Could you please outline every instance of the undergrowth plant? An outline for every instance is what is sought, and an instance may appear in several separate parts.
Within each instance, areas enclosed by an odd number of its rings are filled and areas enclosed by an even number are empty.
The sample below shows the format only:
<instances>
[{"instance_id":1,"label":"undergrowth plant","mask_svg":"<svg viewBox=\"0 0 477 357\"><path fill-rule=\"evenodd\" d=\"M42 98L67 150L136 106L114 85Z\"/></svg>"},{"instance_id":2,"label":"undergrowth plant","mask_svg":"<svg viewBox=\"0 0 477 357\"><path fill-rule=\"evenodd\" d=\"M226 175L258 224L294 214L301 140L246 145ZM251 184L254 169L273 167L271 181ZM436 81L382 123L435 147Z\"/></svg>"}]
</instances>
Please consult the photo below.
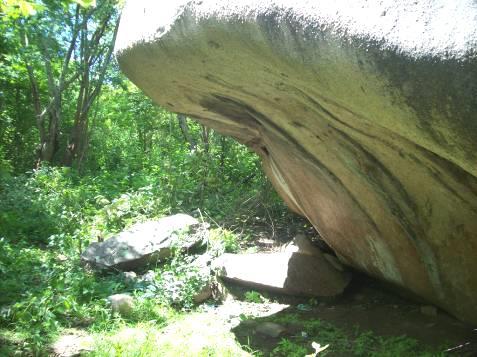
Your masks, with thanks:
<instances>
[{"instance_id":1,"label":"undergrowth plant","mask_svg":"<svg viewBox=\"0 0 477 357\"><path fill-rule=\"evenodd\" d=\"M41 353L62 329L72 327L86 328L90 330L113 329L124 323L135 323L148 319L147 315L156 316L153 320L162 320L148 303L142 304L144 313L138 312L129 320L112 315L106 301L107 296L127 290L118 273L98 274L83 268L79 260L80 254L89 243L105 239L124 228L137 222L177 212L193 212L197 207L198 200L184 198L179 206L171 206L170 203L178 204L177 198L185 196L190 187L175 187L171 190L165 189L171 177L162 176L156 167L136 172L119 169L113 172L105 171L95 175L81 175L73 169L46 167L18 176L4 175L0 180L0 340L4 346L12 346L28 353ZM177 309L189 310L194 306L193 297L210 278L194 267L185 255L177 254L162 267L157 267L155 283L137 290L137 299L152 292L152 300L162 306L171 306ZM240 205L244 196L254 196L262 184L259 180L253 186L235 187L229 201L214 195L203 200L208 206L200 207L214 221L236 210L234 205ZM209 244L209 253L216 255L226 252L236 252L239 248L238 236L225 228L212 230L212 238ZM12 342L15 338L5 339L1 337L13 333L21 342Z\"/></svg>"},{"instance_id":2,"label":"undergrowth plant","mask_svg":"<svg viewBox=\"0 0 477 357\"><path fill-rule=\"evenodd\" d=\"M266 300L259 292L255 291L246 291L244 295L245 301L255 303L262 303L266 301Z\"/></svg>"},{"instance_id":3,"label":"undergrowth plant","mask_svg":"<svg viewBox=\"0 0 477 357\"><path fill-rule=\"evenodd\" d=\"M300 356L311 355L313 350L312 346L312 342L317 343L321 346L330 345L318 354L321 356L334 355L342 355L359 357L363 356L382 357L396 357L419 356L427 357L444 355L443 353L423 345L414 339L406 336L382 337L371 331L363 331L357 326L353 332L347 331L329 322L319 319L311 319L301 314L293 313L290 312L264 318L264 321L272 321L301 332L292 336L288 336L281 339L271 352L271 356ZM444 346L441 350L445 350Z\"/></svg>"}]
</instances>

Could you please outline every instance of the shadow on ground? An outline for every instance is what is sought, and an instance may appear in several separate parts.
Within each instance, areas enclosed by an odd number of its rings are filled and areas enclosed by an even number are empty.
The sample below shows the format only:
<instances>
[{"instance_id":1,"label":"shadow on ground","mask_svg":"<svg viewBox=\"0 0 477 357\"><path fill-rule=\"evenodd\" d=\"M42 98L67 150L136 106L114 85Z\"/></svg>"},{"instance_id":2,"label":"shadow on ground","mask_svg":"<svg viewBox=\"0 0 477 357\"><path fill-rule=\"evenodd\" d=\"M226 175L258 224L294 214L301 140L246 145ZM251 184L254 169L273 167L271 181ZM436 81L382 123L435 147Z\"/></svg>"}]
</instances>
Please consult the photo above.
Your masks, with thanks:
<instances>
[{"instance_id":1,"label":"shadow on ground","mask_svg":"<svg viewBox=\"0 0 477 357\"><path fill-rule=\"evenodd\" d=\"M477 330L438 310L429 314L426 310L422 311L422 305L398 296L387 290L379 282L363 276L358 276L343 296L335 299L307 300L288 297L273 297L273 299L291 306L271 316L257 318L242 316L241 323L232 330L240 343L262 355L295 356L302 356L313 353L312 342L329 347L320 355L337 356L429 356L442 355L477 356ZM234 293L241 295L239 289Z\"/></svg>"}]
</instances>

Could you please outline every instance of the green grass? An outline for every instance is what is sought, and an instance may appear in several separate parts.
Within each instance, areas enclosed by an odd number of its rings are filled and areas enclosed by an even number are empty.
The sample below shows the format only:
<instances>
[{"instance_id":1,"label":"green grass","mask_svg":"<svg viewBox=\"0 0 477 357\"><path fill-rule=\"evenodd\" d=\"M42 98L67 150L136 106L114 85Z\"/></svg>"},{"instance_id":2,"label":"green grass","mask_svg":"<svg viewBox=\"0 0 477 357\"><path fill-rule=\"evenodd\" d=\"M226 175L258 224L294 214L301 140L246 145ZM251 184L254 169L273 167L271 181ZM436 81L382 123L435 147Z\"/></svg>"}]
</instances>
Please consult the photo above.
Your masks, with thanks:
<instances>
[{"instance_id":1,"label":"green grass","mask_svg":"<svg viewBox=\"0 0 477 357\"><path fill-rule=\"evenodd\" d=\"M150 356L169 356L173 357L180 356L215 356L219 357L234 356L250 356L250 354L235 341L233 334L225 329L222 321L207 314L201 313L191 313L182 317L162 330L153 324L138 324L134 326L128 326L109 334L99 334L95 336L97 342L94 347L94 351L89 356L107 357L112 356L139 356L143 357Z\"/></svg>"},{"instance_id":2,"label":"green grass","mask_svg":"<svg viewBox=\"0 0 477 357\"><path fill-rule=\"evenodd\" d=\"M442 352L445 348L434 349L420 344L416 340L406 336L382 337L371 331L362 331L357 327L352 334L328 322L317 319L307 319L305 315L294 313L279 313L279 314L257 320L262 321L272 321L281 324L299 332L295 336L282 338L271 352L271 356L302 356L313 353L312 342L316 342L322 346L329 345L327 349L322 352L318 355L323 356L336 354L341 355L361 357L367 356L378 357L396 357L421 356L426 357L437 356L445 356ZM252 344L255 349L259 347Z\"/></svg>"},{"instance_id":3,"label":"green grass","mask_svg":"<svg viewBox=\"0 0 477 357\"><path fill-rule=\"evenodd\" d=\"M179 311L193 309L193 294L206 283L206 278L183 256L176 256L164 265L155 268L157 278L155 282L146 286L126 287L117 273L100 274L84 269L79 262L79 254L90 242L105 238L136 222L157 217L179 211L189 212L197 208L197 200L185 200L192 186L176 186L166 190L162 181L179 180L185 172L178 172L176 176L165 178L153 169L134 173L125 172L119 169L113 173L105 171L96 176L90 175L81 176L73 170L66 168L45 168L15 177L8 176L0 178L0 328L2 332L2 347L32 354L44 354L50 344L65 328L81 328L91 332L114 331L125 323L145 323L151 320L159 321L157 326L166 323L155 305L171 307ZM202 211L213 222L235 210L234 206L243 196L252 197L258 193L263 181L258 181L253 185L234 189L226 201L218 195L205 198ZM126 291L135 294L141 307L127 319L112 315L106 300L109 295ZM217 223L218 228L212 229L209 251L214 255L238 251L240 237ZM221 187L226 190L231 187Z\"/></svg>"}]
</instances>

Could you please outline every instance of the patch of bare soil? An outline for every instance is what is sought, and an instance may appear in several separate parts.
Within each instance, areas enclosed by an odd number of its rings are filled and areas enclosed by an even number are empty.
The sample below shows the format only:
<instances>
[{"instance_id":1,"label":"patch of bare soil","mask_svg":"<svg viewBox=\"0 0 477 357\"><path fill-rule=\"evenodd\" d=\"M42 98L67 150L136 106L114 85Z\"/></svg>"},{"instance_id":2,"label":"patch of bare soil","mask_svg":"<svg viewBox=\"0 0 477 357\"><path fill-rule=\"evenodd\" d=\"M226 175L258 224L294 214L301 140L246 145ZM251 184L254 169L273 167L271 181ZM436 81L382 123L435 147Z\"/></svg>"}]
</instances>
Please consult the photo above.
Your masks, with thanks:
<instances>
[{"instance_id":1,"label":"patch of bare soil","mask_svg":"<svg viewBox=\"0 0 477 357\"><path fill-rule=\"evenodd\" d=\"M69 357L80 356L80 355L91 351L94 344L94 339L85 332L81 330L75 329L69 329L64 332L52 346L51 356L60 357Z\"/></svg>"},{"instance_id":2,"label":"patch of bare soil","mask_svg":"<svg viewBox=\"0 0 477 357\"><path fill-rule=\"evenodd\" d=\"M293 297L271 296L271 300L290 306L268 317L257 317L242 321L234 329L237 339L243 344L251 344L251 348L267 353L271 351L283 337L299 334L304 330L299 322L318 320L325 321L348 334L351 338L358 333L370 331L376 336L385 337L406 336L435 351L442 350L446 345L445 354L471 356L477 356L477 329L463 323L450 316L445 312L408 297L401 297L399 292L392 291L388 286L356 272L353 281L341 297L330 299L315 299L311 305L309 299ZM248 229L253 228L253 238L248 243L261 252L270 252L275 251L297 233L304 234L323 251L332 252L325 242L316 237L316 231L298 216L286 224L273 223L271 219L267 221L248 222ZM256 326L264 321L277 320L286 321L289 314L297 315L296 319L287 323L288 332L285 336L271 337L256 332ZM237 286L228 286L229 290L238 300L244 300L244 293L250 289ZM251 312L244 315L258 316ZM327 355L340 355L327 352ZM305 306L307 311L299 308Z\"/></svg>"},{"instance_id":3,"label":"patch of bare soil","mask_svg":"<svg viewBox=\"0 0 477 357\"><path fill-rule=\"evenodd\" d=\"M271 300L290 305L286 308L265 318L251 318L241 322L233 330L240 343L249 345L252 349L260 351L265 355L269 354L279 343L282 338L291 338L302 335L306 337L304 326L308 323L319 320L327 323L341 330L349 337L350 341L360 333L370 331L377 337L395 337L404 336L416 340L419 344L433 351L445 352L445 355L472 356L477 356L477 329L463 323L459 321L440 310L400 297L379 283L369 278L358 275L352 284L341 297L332 299L314 299L311 305L309 299L290 297L273 296ZM256 332L258 327L266 321L276 321L286 329L286 333L275 336L271 336ZM229 287L238 298L242 298L245 289L237 287ZM327 351L327 356L346 356L350 353L343 353Z\"/></svg>"}]
</instances>

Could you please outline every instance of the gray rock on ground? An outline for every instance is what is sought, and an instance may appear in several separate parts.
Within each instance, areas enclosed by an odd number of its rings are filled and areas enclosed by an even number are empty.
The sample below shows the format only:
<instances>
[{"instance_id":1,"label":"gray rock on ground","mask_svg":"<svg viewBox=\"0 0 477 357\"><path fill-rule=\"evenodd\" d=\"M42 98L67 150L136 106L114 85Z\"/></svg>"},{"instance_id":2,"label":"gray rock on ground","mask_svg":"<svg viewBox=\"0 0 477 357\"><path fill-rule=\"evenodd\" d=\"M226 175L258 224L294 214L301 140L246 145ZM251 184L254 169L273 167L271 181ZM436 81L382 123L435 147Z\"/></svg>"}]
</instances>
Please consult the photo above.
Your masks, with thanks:
<instances>
[{"instance_id":1,"label":"gray rock on ground","mask_svg":"<svg viewBox=\"0 0 477 357\"><path fill-rule=\"evenodd\" d=\"M131 286L135 284L138 280L138 277L136 273L132 271L127 271L129 272L123 272L122 277L124 282L127 286Z\"/></svg>"},{"instance_id":2,"label":"gray rock on ground","mask_svg":"<svg viewBox=\"0 0 477 357\"><path fill-rule=\"evenodd\" d=\"M340 295L352 279L349 272L339 270L327 260L319 249L308 245L304 250L301 239L297 239L302 248L295 244L290 244L282 252L268 253L238 254L224 254L214 261L213 268L221 278L227 281L255 288L268 290L288 295L326 297Z\"/></svg>"},{"instance_id":3,"label":"gray rock on ground","mask_svg":"<svg viewBox=\"0 0 477 357\"><path fill-rule=\"evenodd\" d=\"M287 329L283 326L279 324L272 322L264 322L260 324L255 328L255 332L259 333L266 336L273 338L277 338L284 335L287 331Z\"/></svg>"},{"instance_id":4,"label":"gray rock on ground","mask_svg":"<svg viewBox=\"0 0 477 357\"><path fill-rule=\"evenodd\" d=\"M107 299L111 306L111 310L116 313L118 313L122 316L127 316L131 314L133 310L135 305L134 298L127 294L115 294L108 297Z\"/></svg>"},{"instance_id":5,"label":"gray rock on ground","mask_svg":"<svg viewBox=\"0 0 477 357\"><path fill-rule=\"evenodd\" d=\"M208 225L197 220L189 215L177 214L171 216L136 224L103 242L91 243L81 256L82 261L96 268L105 269L133 270L142 267L151 262L169 257L173 248L185 250L191 250L203 244L208 237Z\"/></svg>"},{"instance_id":6,"label":"gray rock on ground","mask_svg":"<svg viewBox=\"0 0 477 357\"><path fill-rule=\"evenodd\" d=\"M200 304L204 302L213 296L213 291L212 284L213 283L209 282L193 296L193 302L196 304Z\"/></svg>"}]
</instances>

